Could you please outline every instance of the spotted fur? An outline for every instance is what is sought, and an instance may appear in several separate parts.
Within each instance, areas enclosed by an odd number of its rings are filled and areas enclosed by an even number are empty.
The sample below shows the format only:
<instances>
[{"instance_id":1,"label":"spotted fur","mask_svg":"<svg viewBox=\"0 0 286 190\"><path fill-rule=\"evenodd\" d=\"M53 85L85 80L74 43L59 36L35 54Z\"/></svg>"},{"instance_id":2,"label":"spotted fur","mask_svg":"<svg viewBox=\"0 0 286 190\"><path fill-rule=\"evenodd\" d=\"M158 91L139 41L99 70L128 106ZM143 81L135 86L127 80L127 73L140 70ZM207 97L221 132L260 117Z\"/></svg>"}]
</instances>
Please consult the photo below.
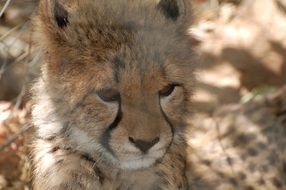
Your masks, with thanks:
<instances>
[{"instance_id":1,"label":"spotted fur","mask_svg":"<svg viewBox=\"0 0 286 190\"><path fill-rule=\"evenodd\" d=\"M36 38L43 55L42 75L34 86L33 122L36 128L33 144L33 186L35 190L72 190L79 189L92 190L97 189L106 190L113 189L124 190L128 189L132 190L187 189L187 181L185 175L185 152L186 146L183 133L186 127L185 119L190 112L190 99L193 83L194 57L186 31L190 18L189 6L188 1L180 0L163 0L159 1L151 0L110 0L106 1L98 0L40 0L38 15L35 20Z\"/></svg>"}]
</instances>

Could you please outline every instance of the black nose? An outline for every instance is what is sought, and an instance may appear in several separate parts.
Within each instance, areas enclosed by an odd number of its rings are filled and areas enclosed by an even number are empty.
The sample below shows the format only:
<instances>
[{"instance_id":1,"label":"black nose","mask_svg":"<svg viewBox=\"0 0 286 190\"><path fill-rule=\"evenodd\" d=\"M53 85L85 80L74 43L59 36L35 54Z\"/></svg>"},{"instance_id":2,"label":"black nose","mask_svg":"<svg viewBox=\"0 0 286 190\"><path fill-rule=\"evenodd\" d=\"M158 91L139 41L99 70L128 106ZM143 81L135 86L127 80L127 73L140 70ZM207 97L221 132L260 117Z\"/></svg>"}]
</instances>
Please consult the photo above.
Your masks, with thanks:
<instances>
[{"instance_id":1,"label":"black nose","mask_svg":"<svg viewBox=\"0 0 286 190\"><path fill-rule=\"evenodd\" d=\"M157 137L151 141L137 140L133 139L135 138L129 137L129 141L132 143L144 153L145 153L153 146L157 143L159 142L159 137Z\"/></svg>"}]
</instances>

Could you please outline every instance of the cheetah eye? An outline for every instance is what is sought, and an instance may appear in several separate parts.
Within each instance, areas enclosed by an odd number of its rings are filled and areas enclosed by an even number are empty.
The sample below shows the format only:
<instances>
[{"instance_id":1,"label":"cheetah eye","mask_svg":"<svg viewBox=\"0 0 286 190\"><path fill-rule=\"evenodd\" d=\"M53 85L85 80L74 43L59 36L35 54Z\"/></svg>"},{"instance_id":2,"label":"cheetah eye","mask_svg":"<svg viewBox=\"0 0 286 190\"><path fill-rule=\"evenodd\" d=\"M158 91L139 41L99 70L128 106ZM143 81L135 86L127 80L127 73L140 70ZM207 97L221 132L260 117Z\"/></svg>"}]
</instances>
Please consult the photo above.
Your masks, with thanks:
<instances>
[{"instance_id":1,"label":"cheetah eye","mask_svg":"<svg viewBox=\"0 0 286 190\"><path fill-rule=\"evenodd\" d=\"M108 102L112 102L119 101L120 97L120 95L118 91L114 89L110 88L111 89L103 89L98 91L97 94L103 101Z\"/></svg>"},{"instance_id":2,"label":"cheetah eye","mask_svg":"<svg viewBox=\"0 0 286 190\"><path fill-rule=\"evenodd\" d=\"M159 95L162 97L166 97L172 94L172 93L177 85L175 84L170 84L164 87L164 88L159 91Z\"/></svg>"}]
</instances>

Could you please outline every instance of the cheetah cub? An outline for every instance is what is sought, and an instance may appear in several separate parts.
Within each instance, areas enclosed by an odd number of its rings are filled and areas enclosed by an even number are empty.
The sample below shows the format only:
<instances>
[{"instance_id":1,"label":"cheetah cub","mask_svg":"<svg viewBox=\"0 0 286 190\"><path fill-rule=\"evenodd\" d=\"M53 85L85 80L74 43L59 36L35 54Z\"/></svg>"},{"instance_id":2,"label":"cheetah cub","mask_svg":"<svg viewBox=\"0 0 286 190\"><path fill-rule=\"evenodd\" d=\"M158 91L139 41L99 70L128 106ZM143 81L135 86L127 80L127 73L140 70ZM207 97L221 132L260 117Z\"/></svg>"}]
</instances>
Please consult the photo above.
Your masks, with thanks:
<instances>
[{"instance_id":1,"label":"cheetah cub","mask_svg":"<svg viewBox=\"0 0 286 190\"><path fill-rule=\"evenodd\" d=\"M190 99L193 83L193 72L194 65L193 52L190 46L191 42L185 31L189 25L190 7L187 0L40 0L38 15L35 19L36 38L43 56L43 61L41 76L33 87L34 99L34 104L32 116L36 131L34 136L32 152L33 168L33 189L38 190L164 190L188 189L185 173L186 162L185 153L186 145L183 134L186 127L186 118L190 112Z\"/></svg>"}]
</instances>

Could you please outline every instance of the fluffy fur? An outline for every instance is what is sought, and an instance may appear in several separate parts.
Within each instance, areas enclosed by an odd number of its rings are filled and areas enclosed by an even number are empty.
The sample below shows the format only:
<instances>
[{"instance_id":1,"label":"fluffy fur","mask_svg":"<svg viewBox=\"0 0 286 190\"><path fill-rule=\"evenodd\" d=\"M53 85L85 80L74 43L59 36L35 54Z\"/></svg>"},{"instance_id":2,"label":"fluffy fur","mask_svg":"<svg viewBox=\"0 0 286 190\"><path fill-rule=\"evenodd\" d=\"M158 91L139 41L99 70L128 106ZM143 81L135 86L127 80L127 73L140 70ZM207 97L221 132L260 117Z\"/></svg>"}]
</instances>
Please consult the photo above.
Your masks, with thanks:
<instances>
[{"instance_id":1,"label":"fluffy fur","mask_svg":"<svg viewBox=\"0 0 286 190\"><path fill-rule=\"evenodd\" d=\"M189 4L183 0L163 0L159 1L149 0L110 0L106 1L98 0L41 0L38 15L35 21L37 40L43 55L42 75L34 86L34 93L33 122L36 128L35 138L33 142L33 160L34 172L33 185L35 190L114 189L157 189L187 189L187 182L185 176L185 142L183 134L186 126L185 119L190 112L190 99L193 83L193 53L190 47L190 42L186 34L186 28L190 19Z\"/></svg>"}]
</instances>

